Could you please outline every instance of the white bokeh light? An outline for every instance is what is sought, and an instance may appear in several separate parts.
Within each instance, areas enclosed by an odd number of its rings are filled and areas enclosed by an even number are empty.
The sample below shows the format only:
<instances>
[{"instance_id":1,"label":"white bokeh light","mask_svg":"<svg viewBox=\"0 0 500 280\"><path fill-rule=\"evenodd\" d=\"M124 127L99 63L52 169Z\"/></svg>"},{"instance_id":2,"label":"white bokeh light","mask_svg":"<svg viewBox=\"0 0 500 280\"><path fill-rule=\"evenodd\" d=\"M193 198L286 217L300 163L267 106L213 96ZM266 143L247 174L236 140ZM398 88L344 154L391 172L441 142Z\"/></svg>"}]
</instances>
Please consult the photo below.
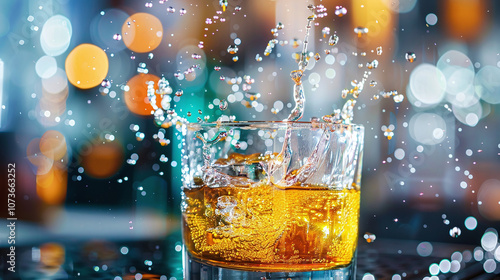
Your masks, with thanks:
<instances>
[{"instance_id":1,"label":"white bokeh light","mask_svg":"<svg viewBox=\"0 0 500 280\"><path fill-rule=\"evenodd\" d=\"M71 23L69 19L61 15L57 15L50 17L44 24L40 36L40 41L42 49L47 55L52 56L56 56L60 55L66 51L69 47L72 35L72 27Z\"/></svg>"},{"instance_id":2,"label":"white bokeh light","mask_svg":"<svg viewBox=\"0 0 500 280\"><path fill-rule=\"evenodd\" d=\"M441 143L445 139L446 123L442 117L436 114L430 113L420 113L413 116L410 120L409 131L412 138L421 144L432 145Z\"/></svg>"},{"instance_id":3,"label":"white bokeh light","mask_svg":"<svg viewBox=\"0 0 500 280\"><path fill-rule=\"evenodd\" d=\"M438 68L433 65L424 63L416 67L412 72L410 76L409 87L411 91L412 96L417 100L422 103L428 105L433 105L437 104L442 101L445 95L446 85L446 80L444 75Z\"/></svg>"}]
</instances>

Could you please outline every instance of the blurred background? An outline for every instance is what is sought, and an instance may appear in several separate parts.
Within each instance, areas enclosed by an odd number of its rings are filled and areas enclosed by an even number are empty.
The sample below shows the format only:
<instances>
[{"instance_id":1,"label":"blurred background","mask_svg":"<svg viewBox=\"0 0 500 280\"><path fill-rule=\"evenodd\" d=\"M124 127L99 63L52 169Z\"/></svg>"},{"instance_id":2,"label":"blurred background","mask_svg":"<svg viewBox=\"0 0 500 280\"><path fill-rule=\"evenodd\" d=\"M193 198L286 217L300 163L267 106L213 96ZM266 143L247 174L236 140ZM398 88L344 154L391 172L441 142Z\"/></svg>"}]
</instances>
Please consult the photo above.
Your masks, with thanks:
<instances>
[{"instance_id":1,"label":"blurred background","mask_svg":"<svg viewBox=\"0 0 500 280\"><path fill-rule=\"evenodd\" d=\"M84 241L82 252L113 258L114 254L128 255L128 242L144 240L169 240L163 247L150 249L168 255L168 250L180 254L180 163L181 137L176 127L180 121L253 120L281 120L287 117L294 105L290 72L297 69L296 58L302 47L310 4L314 4L319 17L314 21L309 40L310 62L303 79L306 96L305 121L328 114L343 106L342 90L363 87L355 107L354 121L366 127L360 238L364 242L391 239L416 242L418 255L425 255L421 249L436 242L475 246L496 263L500 261L497 231L500 225L500 117L497 112L500 101L500 22L498 1L480 0L364 0L343 1L267 0L250 1L234 0L185 1L175 0L134 1L0 0L0 128L2 180L7 181L8 163L15 164L16 188L17 245L29 247L30 258L45 250L63 258L70 250L65 244ZM167 94L154 94L161 79ZM8 205L2 201L1 217L8 218ZM2 186L0 194L6 201L8 190ZM44 267L64 263L56 258ZM179 273L179 267L172 265L171 274ZM0 245L7 248L7 238L1 238ZM103 269L102 264L90 268L96 272ZM2 237L10 233L2 226Z\"/></svg>"}]
</instances>

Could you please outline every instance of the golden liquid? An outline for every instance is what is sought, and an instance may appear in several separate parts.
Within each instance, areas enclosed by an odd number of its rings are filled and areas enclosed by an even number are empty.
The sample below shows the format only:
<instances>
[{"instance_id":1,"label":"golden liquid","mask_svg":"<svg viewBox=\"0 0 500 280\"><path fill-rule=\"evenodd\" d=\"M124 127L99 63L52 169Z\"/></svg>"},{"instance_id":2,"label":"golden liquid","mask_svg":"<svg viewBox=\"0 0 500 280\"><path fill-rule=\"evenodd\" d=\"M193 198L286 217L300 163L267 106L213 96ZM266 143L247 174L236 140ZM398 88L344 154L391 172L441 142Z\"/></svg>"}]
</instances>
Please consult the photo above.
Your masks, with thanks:
<instances>
[{"instance_id":1,"label":"golden liquid","mask_svg":"<svg viewBox=\"0 0 500 280\"><path fill-rule=\"evenodd\" d=\"M310 186L302 186L283 189L273 185L258 183L250 187L238 187L210 188L206 186L184 190L183 215L183 236L185 245L192 256L205 263L227 268L250 270L277 271L294 271L323 270L346 266L351 263L357 245L360 191L355 189L349 190L331 190L326 187Z\"/></svg>"}]
</instances>

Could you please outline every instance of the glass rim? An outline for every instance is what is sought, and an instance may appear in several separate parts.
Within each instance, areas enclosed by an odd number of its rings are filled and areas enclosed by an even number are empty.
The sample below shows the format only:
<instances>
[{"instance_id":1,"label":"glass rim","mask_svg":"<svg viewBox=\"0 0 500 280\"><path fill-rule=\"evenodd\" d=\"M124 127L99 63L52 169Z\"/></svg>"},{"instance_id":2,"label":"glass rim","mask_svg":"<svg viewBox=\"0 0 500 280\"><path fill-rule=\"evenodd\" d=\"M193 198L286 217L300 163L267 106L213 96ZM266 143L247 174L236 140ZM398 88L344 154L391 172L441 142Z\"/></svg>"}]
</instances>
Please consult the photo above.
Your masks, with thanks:
<instances>
[{"instance_id":1,"label":"glass rim","mask_svg":"<svg viewBox=\"0 0 500 280\"><path fill-rule=\"evenodd\" d=\"M340 129L342 128L347 129L364 130L364 126L361 124L350 123L352 124L335 123L319 122L315 123L308 121L289 121L283 120L285 121L229 121L221 122L199 123L187 123L186 125L188 130L192 130L197 131L202 129L213 128L220 128L224 127L237 128L253 128L257 129L260 128L275 129L282 128L286 128L290 126L295 129L303 129L314 128L319 129L328 128L332 129L333 128Z\"/></svg>"}]
</instances>

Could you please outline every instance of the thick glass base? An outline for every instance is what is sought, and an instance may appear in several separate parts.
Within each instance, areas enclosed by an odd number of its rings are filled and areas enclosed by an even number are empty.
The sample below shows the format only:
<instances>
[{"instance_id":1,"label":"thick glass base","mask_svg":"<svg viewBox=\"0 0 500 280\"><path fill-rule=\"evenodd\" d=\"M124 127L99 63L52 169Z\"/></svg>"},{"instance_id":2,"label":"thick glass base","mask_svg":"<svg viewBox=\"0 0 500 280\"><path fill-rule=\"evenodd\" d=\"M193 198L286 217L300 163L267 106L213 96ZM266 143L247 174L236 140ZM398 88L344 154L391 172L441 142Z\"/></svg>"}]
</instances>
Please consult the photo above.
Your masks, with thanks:
<instances>
[{"instance_id":1,"label":"thick glass base","mask_svg":"<svg viewBox=\"0 0 500 280\"><path fill-rule=\"evenodd\" d=\"M223 268L202 263L193 258L184 250L183 260L184 276L184 280L266 280L270 279L295 280L354 280L356 275L356 257L353 258L353 262L349 266L330 270L300 272L262 272L238 270Z\"/></svg>"}]
</instances>

